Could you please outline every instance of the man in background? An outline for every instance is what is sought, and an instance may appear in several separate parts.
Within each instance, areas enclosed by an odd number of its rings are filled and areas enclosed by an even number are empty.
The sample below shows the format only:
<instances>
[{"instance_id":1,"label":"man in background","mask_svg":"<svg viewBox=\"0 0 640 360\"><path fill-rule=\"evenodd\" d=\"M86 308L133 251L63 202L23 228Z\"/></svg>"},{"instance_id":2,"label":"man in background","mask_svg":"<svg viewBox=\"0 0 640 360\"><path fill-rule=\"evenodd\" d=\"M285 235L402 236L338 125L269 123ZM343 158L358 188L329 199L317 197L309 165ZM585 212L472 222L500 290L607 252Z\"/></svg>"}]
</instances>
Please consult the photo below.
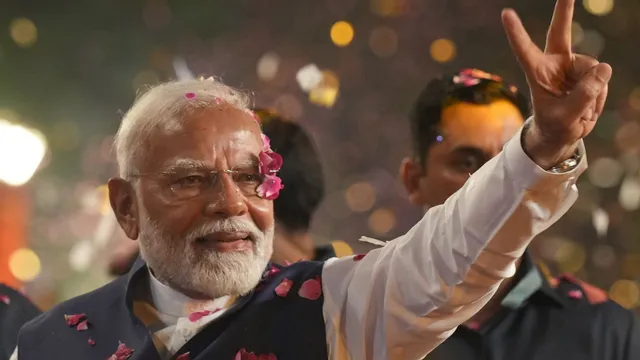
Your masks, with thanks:
<instances>
[{"instance_id":1,"label":"man in background","mask_svg":"<svg viewBox=\"0 0 640 360\"><path fill-rule=\"evenodd\" d=\"M8 360L10 356L17 344L18 332L23 325L40 314L40 310L25 297L17 291L5 285L0 283L0 360Z\"/></svg>"},{"instance_id":2,"label":"man in background","mask_svg":"<svg viewBox=\"0 0 640 360\"><path fill-rule=\"evenodd\" d=\"M512 359L525 360L554 359L574 360L594 359L623 360L640 359L640 321L629 311L609 300L604 292L569 276L548 280L526 252L519 263L516 275L502 283L497 293L485 307L428 356L429 360L501 360ZM475 69L465 69L457 73L431 81L418 97L411 115L413 156L403 160L400 172L411 202L426 209L444 203L446 199L463 186L469 177L486 162L499 154L507 140L514 136L529 114L528 101L515 87L504 83L500 77Z\"/></svg>"},{"instance_id":3,"label":"man in background","mask_svg":"<svg viewBox=\"0 0 640 360\"><path fill-rule=\"evenodd\" d=\"M289 121L273 111L265 109L255 109L255 113L261 120L263 132L270 138L271 147L283 157L283 164L278 175L285 185L278 198L274 200L274 210L276 221L274 243L273 262L283 265L287 262L295 262L299 260L310 260L323 261L335 256L344 256L353 254L352 249L344 242L335 242L324 245L315 245L319 242L310 232L311 223L314 215L325 195L325 187L321 160L312 138L299 124ZM128 272L138 256L138 243L125 238L109 259L109 273L118 276Z\"/></svg>"}]
</instances>

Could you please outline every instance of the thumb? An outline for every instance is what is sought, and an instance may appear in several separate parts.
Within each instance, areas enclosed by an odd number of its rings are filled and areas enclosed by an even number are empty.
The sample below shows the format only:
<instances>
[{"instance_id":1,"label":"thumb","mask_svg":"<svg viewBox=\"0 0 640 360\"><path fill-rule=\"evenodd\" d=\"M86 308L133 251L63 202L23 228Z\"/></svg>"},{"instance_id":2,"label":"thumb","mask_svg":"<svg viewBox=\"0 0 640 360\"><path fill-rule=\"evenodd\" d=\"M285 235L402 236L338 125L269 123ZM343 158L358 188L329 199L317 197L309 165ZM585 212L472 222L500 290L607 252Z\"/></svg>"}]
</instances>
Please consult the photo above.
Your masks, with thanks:
<instances>
[{"instance_id":1,"label":"thumb","mask_svg":"<svg viewBox=\"0 0 640 360\"><path fill-rule=\"evenodd\" d=\"M586 109L590 108L593 103L605 89L612 74L612 70L611 66L605 63L600 63L593 67L583 75L571 91L567 99L567 116L576 117L580 117L584 113Z\"/></svg>"}]
</instances>

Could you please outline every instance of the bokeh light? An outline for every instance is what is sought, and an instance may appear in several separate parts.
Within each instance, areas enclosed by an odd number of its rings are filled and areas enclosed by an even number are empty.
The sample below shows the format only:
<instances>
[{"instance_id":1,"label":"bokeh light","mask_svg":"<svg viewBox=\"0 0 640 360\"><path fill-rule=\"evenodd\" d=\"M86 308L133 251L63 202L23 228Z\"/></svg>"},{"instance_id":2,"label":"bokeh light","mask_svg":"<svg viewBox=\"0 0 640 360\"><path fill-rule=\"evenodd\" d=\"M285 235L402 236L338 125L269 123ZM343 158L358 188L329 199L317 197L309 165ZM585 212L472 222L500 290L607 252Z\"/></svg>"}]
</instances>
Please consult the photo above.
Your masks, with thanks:
<instances>
[{"instance_id":1,"label":"bokeh light","mask_svg":"<svg viewBox=\"0 0 640 360\"><path fill-rule=\"evenodd\" d=\"M636 86L631 92L629 96L629 104L631 108L637 111L640 111L640 86Z\"/></svg>"},{"instance_id":2,"label":"bokeh light","mask_svg":"<svg viewBox=\"0 0 640 360\"><path fill-rule=\"evenodd\" d=\"M602 157L593 161L587 171L590 182L594 185L601 188L610 188L616 186L620 181L624 173L624 170L620 162L612 158Z\"/></svg>"},{"instance_id":3,"label":"bokeh light","mask_svg":"<svg viewBox=\"0 0 640 360\"><path fill-rule=\"evenodd\" d=\"M369 45L371 49L374 54L381 58L386 58L391 56L396 53L398 45L398 37L396 32L392 28L386 27L377 27L372 30L369 40Z\"/></svg>"},{"instance_id":4,"label":"bokeh light","mask_svg":"<svg viewBox=\"0 0 640 360\"><path fill-rule=\"evenodd\" d=\"M45 155L47 148L47 143L44 137L39 131L14 124L8 122L0 119L0 181L12 186L19 186L24 184L30 180L40 165Z\"/></svg>"},{"instance_id":5,"label":"bokeh light","mask_svg":"<svg viewBox=\"0 0 640 360\"><path fill-rule=\"evenodd\" d=\"M612 10L614 6L614 0L583 0L583 5L586 10L592 14L602 16L609 14Z\"/></svg>"},{"instance_id":6,"label":"bokeh light","mask_svg":"<svg viewBox=\"0 0 640 360\"><path fill-rule=\"evenodd\" d=\"M9 261L9 268L13 276L17 279L23 282L30 282L37 278L41 271L41 263L39 257L33 250L26 248L16 249L10 256Z\"/></svg>"},{"instance_id":7,"label":"bokeh light","mask_svg":"<svg viewBox=\"0 0 640 360\"><path fill-rule=\"evenodd\" d=\"M572 33L571 38L573 47L580 45L584 38L584 31L580 23L574 21L572 24L572 29L571 27Z\"/></svg>"},{"instance_id":8,"label":"bokeh light","mask_svg":"<svg viewBox=\"0 0 640 360\"><path fill-rule=\"evenodd\" d=\"M376 194L374 189L369 183L363 182L359 182L353 184L346 190L345 195L346 202L348 206L352 211L357 212L365 212L371 209L375 203L376 199Z\"/></svg>"},{"instance_id":9,"label":"bokeh light","mask_svg":"<svg viewBox=\"0 0 640 360\"><path fill-rule=\"evenodd\" d=\"M309 101L314 104L329 108L333 107L337 99L339 92L340 83L338 75L331 71L327 70L322 72L322 78L319 84L309 91Z\"/></svg>"},{"instance_id":10,"label":"bokeh light","mask_svg":"<svg viewBox=\"0 0 640 360\"><path fill-rule=\"evenodd\" d=\"M396 219L395 215L391 210L384 208L380 208L371 213L369 217L368 224L371 231L376 235L384 235L393 229L396 223Z\"/></svg>"},{"instance_id":11,"label":"bokeh light","mask_svg":"<svg viewBox=\"0 0 640 360\"><path fill-rule=\"evenodd\" d=\"M455 57L456 53L456 46L451 40L447 39L438 39L433 42L430 47L430 53L432 58L436 61L441 63L445 63L451 61Z\"/></svg>"},{"instance_id":12,"label":"bokeh light","mask_svg":"<svg viewBox=\"0 0 640 360\"><path fill-rule=\"evenodd\" d=\"M281 59L276 53L272 52L268 52L261 57L258 61L256 70L259 79L263 81L269 81L275 78L277 74Z\"/></svg>"},{"instance_id":13,"label":"bokeh light","mask_svg":"<svg viewBox=\"0 0 640 360\"><path fill-rule=\"evenodd\" d=\"M10 33L11 37L16 44L21 47L26 48L33 46L37 42L38 34L37 28L35 24L30 20L25 18L19 18L12 21L10 25Z\"/></svg>"},{"instance_id":14,"label":"bokeh light","mask_svg":"<svg viewBox=\"0 0 640 360\"><path fill-rule=\"evenodd\" d=\"M563 273L574 273L580 270L584 265L586 261L586 253L583 246L572 241L566 241L561 244L558 247L555 254L555 260L559 269Z\"/></svg>"},{"instance_id":15,"label":"bokeh light","mask_svg":"<svg viewBox=\"0 0 640 360\"><path fill-rule=\"evenodd\" d=\"M635 308L640 302L640 288L637 282L629 280L624 279L620 279L615 282L611 287L609 291L609 295L611 299L627 309Z\"/></svg>"},{"instance_id":16,"label":"bokeh light","mask_svg":"<svg viewBox=\"0 0 640 360\"><path fill-rule=\"evenodd\" d=\"M382 17L396 17L401 15L406 12L408 5L408 0L371 0L370 5L371 11L375 14Z\"/></svg>"},{"instance_id":17,"label":"bokeh light","mask_svg":"<svg viewBox=\"0 0 640 360\"><path fill-rule=\"evenodd\" d=\"M344 47L349 45L352 41L354 37L354 31L353 26L349 23L345 21L338 21L331 26L330 35L331 39L334 44L339 47Z\"/></svg>"}]
</instances>

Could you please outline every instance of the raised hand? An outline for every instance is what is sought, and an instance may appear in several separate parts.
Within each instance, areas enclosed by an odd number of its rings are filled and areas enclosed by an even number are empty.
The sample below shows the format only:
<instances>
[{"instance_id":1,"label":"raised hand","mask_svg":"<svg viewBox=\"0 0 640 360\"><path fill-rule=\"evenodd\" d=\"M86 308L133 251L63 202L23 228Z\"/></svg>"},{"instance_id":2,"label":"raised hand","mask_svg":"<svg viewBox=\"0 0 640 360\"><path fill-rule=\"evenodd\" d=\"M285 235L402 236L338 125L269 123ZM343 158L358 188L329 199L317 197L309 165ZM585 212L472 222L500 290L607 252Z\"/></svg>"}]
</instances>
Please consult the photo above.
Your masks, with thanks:
<instances>
[{"instance_id":1,"label":"raised hand","mask_svg":"<svg viewBox=\"0 0 640 360\"><path fill-rule=\"evenodd\" d=\"M612 73L611 67L590 57L573 53L571 47L571 30L574 7L574 0L557 0L552 20L548 32L544 51L534 44L516 13L511 9L503 10L502 19L511 47L526 75L532 98L534 120L525 137L524 148L531 158L543 168L549 168L573 155L578 141L590 133L603 110L608 90L608 83Z\"/></svg>"}]
</instances>

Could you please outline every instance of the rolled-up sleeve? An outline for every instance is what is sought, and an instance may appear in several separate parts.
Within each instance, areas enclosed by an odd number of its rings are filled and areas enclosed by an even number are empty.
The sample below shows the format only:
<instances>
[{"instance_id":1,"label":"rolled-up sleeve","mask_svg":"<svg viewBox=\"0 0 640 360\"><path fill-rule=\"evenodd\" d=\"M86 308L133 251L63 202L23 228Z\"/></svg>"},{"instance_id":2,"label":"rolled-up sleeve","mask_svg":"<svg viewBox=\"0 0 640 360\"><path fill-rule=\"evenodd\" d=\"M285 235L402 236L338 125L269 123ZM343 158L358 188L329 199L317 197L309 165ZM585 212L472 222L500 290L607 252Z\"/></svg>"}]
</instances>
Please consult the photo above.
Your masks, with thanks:
<instances>
[{"instance_id":1,"label":"rolled-up sleeve","mask_svg":"<svg viewBox=\"0 0 640 360\"><path fill-rule=\"evenodd\" d=\"M324 312L330 359L377 360L387 359L400 360L421 359L453 333L455 329L482 308L496 291L501 281L514 275L516 261L523 253L535 235L546 229L563 215L577 199L576 179L587 167L583 143L579 150L583 155L580 164L572 171L560 174L549 173L537 166L525 153L521 146L521 129L497 157L488 162L468 180L462 188L442 205L431 208L417 224L404 235L369 253L359 261L351 257L328 260L323 269Z\"/></svg>"}]
</instances>

